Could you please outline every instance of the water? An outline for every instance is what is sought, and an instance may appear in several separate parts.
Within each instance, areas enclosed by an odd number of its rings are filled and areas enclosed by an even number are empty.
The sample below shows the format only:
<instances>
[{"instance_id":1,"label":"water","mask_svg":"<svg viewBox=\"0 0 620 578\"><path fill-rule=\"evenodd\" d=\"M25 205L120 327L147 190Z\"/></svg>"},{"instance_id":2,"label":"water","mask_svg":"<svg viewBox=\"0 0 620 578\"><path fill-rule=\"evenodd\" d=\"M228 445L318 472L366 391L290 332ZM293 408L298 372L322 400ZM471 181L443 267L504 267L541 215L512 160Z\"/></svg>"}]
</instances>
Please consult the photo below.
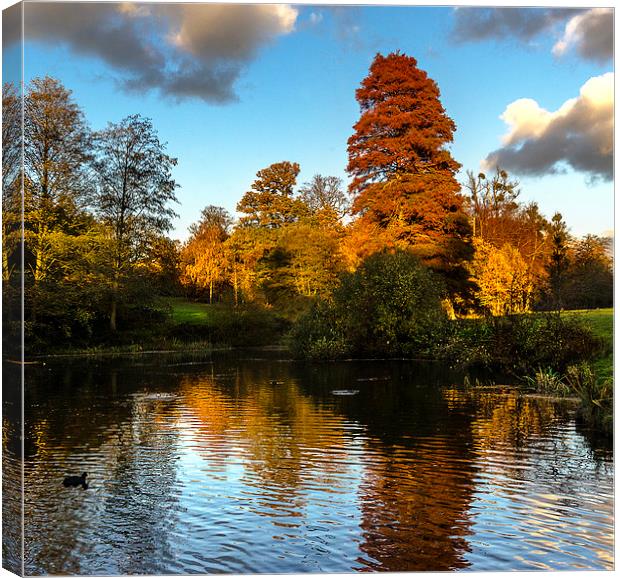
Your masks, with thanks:
<instances>
[{"instance_id":1,"label":"water","mask_svg":"<svg viewBox=\"0 0 620 578\"><path fill-rule=\"evenodd\" d=\"M209 359L155 355L104 361L60 360L26 368L25 461L25 570L27 574L114 574L271 573L433 570L564 570L613 568L613 467L611 451L587 441L575 425L573 403L514 393L504 388L466 389L453 385L463 380L440 367L401 362L350 362L308 365L281 359L280 353L257 352L213 354ZM63 476L88 472L89 489L62 487ZM5 452L11 453L10 415L5 415ZM17 480L6 463L5 483ZM9 504L8 517L19 512Z\"/></svg>"}]
</instances>

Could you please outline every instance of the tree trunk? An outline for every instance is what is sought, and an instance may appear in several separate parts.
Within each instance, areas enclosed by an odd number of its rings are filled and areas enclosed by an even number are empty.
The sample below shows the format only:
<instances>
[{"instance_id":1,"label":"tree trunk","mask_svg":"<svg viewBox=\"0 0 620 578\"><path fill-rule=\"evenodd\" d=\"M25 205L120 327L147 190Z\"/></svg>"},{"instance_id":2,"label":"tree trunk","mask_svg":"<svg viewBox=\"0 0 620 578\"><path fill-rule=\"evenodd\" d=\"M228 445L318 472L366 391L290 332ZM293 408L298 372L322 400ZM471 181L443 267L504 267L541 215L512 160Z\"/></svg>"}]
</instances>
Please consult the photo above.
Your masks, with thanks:
<instances>
[{"instance_id":1,"label":"tree trunk","mask_svg":"<svg viewBox=\"0 0 620 578\"><path fill-rule=\"evenodd\" d=\"M118 290L119 285L118 278L118 272L114 272L114 280L112 284L112 301L110 307L110 331L114 333L117 331L117 312Z\"/></svg>"},{"instance_id":2,"label":"tree trunk","mask_svg":"<svg viewBox=\"0 0 620 578\"><path fill-rule=\"evenodd\" d=\"M236 263L233 268L233 282L234 298L234 302L236 308L238 305L238 287L237 274L237 270Z\"/></svg>"},{"instance_id":3,"label":"tree trunk","mask_svg":"<svg viewBox=\"0 0 620 578\"><path fill-rule=\"evenodd\" d=\"M117 328L117 306L116 297L114 297L110 308L110 328L111 332L116 332Z\"/></svg>"}]
</instances>

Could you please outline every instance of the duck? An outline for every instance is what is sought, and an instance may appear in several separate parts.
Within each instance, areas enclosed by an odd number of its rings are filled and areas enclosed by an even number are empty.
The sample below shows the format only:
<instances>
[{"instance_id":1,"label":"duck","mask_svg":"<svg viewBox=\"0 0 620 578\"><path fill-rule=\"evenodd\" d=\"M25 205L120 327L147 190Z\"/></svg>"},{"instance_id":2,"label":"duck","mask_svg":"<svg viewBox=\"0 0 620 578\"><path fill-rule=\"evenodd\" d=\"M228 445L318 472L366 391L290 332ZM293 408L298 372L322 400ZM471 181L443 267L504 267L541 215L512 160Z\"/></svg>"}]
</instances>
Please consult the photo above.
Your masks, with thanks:
<instances>
[{"instance_id":1,"label":"duck","mask_svg":"<svg viewBox=\"0 0 620 578\"><path fill-rule=\"evenodd\" d=\"M87 473L84 473L80 476L68 476L64 478L63 483L64 487L76 487L81 485L84 490L88 488L88 484L86 482Z\"/></svg>"}]
</instances>

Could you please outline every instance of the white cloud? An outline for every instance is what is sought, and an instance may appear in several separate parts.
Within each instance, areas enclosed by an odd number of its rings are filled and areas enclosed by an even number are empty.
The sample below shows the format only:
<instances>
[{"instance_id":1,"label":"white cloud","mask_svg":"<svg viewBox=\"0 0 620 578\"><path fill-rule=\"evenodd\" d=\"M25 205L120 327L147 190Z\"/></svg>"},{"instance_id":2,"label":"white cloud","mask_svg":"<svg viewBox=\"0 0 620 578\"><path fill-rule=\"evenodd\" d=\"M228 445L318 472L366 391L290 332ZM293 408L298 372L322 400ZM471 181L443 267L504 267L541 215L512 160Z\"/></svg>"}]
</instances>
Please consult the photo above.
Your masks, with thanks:
<instances>
[{"instance_id":1,"label":"white cloud","mask_svg":"<svg viewBox=\"0 0 620 578\"><path fill-rule=\"evenodd\" d=\"M498 166L522 174L540 175L559 172L566 165L595 179L611 180L613 173L613 138L614 74L610 72L603 75L591 78L582 86L578 97L568 100L555 111L548 111L531 99L520 99L508 105L500 118L505 121L509 129L502 139L503 147L489 154L483 163L486 169Z\"/></svg>"}]
</instances>

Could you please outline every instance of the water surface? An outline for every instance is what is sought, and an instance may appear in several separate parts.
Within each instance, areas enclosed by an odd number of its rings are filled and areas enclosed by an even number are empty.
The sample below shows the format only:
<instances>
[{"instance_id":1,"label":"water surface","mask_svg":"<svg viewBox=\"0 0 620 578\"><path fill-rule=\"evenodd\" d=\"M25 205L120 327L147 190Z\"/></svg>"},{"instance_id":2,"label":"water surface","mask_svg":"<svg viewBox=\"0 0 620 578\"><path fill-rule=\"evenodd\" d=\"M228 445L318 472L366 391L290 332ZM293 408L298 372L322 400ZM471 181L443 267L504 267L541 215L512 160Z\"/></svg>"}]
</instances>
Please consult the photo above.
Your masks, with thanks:
<instances>
[{"instance_id":1,"label":"water surface","mask_svg":"<svg viewBox=\"0 0 620 578\"><path fill-rule=\"evenodd\" d=\"M404 362L349 362L309 365L293 362L275 352L218 353L206 358L159 355L95 361L61 359L26 368L25 461L25 569L27 574L114 574L271 573L433 570L537 570L611 569L613 565L613 467L611 451L587 441L575 424L573 404L498 388L463 389L461 377L440 367ZM89 489L63 488L63 475L89 473ZM5 452L11 439L5 422Z\"/></svg>"}]
</instances>

